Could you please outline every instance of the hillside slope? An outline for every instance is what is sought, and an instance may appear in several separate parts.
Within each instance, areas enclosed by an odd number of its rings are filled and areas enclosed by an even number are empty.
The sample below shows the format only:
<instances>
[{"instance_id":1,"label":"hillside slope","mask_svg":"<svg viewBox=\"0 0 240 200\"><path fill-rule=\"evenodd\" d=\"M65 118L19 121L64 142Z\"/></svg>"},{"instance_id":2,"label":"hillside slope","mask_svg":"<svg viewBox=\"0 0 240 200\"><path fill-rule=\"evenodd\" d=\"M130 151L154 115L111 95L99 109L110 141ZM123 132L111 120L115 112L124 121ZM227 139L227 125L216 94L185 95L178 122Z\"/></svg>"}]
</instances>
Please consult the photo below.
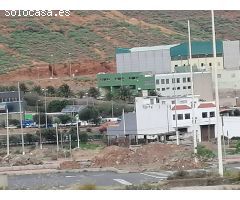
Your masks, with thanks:
<instances>
[{"instance_id":1,"label":"hillside slope","mask_svg":"<svg viewBox=\"0 0 240 200\"><path fill-rule=\"evenodd\" d=\"M53 64L56 69L69 61L74 62L76 75L93 74L102 71L114 71L114 53L116 47L148 46L173 43L182 42L187 40L187 20L191 19L192 37L195 40L206 40L211 39L211 20L210 11L71 11L71 16L67 17L8 17L4 16L4 12L0 10L0 74L6 75L10 71L20 68L26 67L23 74L30 73L28 79L35 75L34 79L36 79L36 67L41 67L47 70L43 74L48 74L49 67L49 63ZM216 11L216 30L218 39L239 39L240 17L240 11ZM67 70L58 70L58 76L61 77L67 74ZM87 66L87 70L84 71L82 66ZM12 71L8 76L7 82L11 76ZM107 67L103 67L102 63L106 63ZM14 77L18 80L22 77Z\"/></svg>"}]
</instances>

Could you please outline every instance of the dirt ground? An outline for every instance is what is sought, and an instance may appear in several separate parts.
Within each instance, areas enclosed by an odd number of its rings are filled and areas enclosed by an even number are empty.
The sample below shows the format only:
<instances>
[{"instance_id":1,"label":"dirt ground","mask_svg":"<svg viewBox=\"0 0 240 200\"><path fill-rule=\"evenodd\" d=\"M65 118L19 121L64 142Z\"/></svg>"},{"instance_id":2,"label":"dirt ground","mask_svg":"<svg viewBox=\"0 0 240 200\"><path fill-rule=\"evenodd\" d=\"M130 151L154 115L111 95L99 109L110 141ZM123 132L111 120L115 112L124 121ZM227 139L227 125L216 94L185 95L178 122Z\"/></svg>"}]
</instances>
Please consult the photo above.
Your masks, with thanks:
<instances>
[{"instance_id":1,"label":"dirt ground","mask_svg":"<svg viewBox=\"0 0 240 200\"><path fill-rule=\"evenodd\" d=\"M126 147L110 146L104 147L104 144L94 149L73 149L71 152L67 149L63 151L61 149L57 154L56 146L52 145L46 146L42 149L36 148L28 149L25 156L21 155L20 149L11 150L12 155L10 157L6 157L2 151L0 158L0 166L9 166L26 165L30 164L37 165L44 163L58 163L65 162L64 166L68 168L79 166L79 168L93 167L94 168L113 167L130 171L160 170L182 170L202 168L207 166L207 163L201 162L195 163L192 150L192 147L182 145L178 146L174 144L150 143L146 145L131 146L130 148ZM66 163L72 161L75 163Z\"/></svg>"},{"instance_id":2,"label":"dirt ground","mask_svg":"<svg viewBox=\"0 0 240 200\"><path fill-rule=\"evenodd\" d=\"M131 149L122 147L115 146L111 146L107 147L100 152L100 154L95 157L92 161L92 167L115 167L119 169L138 170L159 170L157 169L172 170L194 169L203 167L207 164L201 162L195 163L194 158L192 155L192 147L180 146L173 144L150 143L150 144Z\"/></svg>"}]
</instances>

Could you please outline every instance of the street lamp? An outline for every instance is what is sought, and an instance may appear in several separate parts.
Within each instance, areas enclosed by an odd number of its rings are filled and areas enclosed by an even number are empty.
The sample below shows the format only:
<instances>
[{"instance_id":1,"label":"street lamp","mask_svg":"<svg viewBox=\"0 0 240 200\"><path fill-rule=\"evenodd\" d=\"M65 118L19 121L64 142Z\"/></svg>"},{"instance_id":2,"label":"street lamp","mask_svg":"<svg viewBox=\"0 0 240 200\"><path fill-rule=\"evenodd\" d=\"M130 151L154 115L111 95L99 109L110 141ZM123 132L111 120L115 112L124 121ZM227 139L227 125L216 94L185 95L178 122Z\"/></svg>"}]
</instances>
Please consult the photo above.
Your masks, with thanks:
<instances>
[{"instance_id":1,"label":"street lamp","mask_svg":"<svg viewBox=\"0 0 240 200\"><path fill-rule=\"evenodd\" d=\"M21 95L20 92L20 84L18 81L18 99L19 107L20 121L21 133L22 147L22 154L25 155L24 145L24 141L23 126L22 111Z\"/></svg>"},{"instance_id":2,"label":"street lamp","mask_svg":"<svg viewBox=\"0 0 240 200\"><path fill-rule=\"evenodd\" d=\"M87 107L88 105L88 93L84 93L86 94L87 102Z\"/></svg>"},{"instance_id":3,"label":"street lamp","mask_svg":"<svg viewBox=\"0 0 240 200\"><path fill-rule=\"evenodd\" d=\"M8 113L8 109L7 107L6 114L6 119L7 133L7 157L10 153L9 148L9 122L8 124L9 118L8 120L9 116Z\"/></svg>"},{"instance_id":4,"label":"street lamp","mask_svg":"<svg viewBox=\"0 0 240 200\"><path fill-rule=\"evenodd\" d=\"M46 93L48 90L49 89L44 89L43 87L42 91L44 91L45 99L44 97L45 104L44 102L45 110L45 128L47 129L48 128L48 124L46 123L48 123L47 118L47 108L46 97Z\"/></svg>"},{"instance_id":5,"label":"street lamp","mask_svg":"<svg viewBox=\"0 0 240 200\"><path fill-rule=\"evenodd\" d=\"M42 149L42 144L41 131L40 122L41 124L40 119L40 112L38 102L40 102L40 100L37 100L37 110L38 118L38 122L39 136L40 142L39 140L40 145L40 149Z\"/></svg>"},{"instance_id":6,"label":"street lamp","mask_svg":"<svg viewBox=\"0 0 240 200\"><path fill-rule=\"evenodd\" d=\"M78 148L80 148L80 144L79 133L79 125L78 127L79 120L79 116L78 113L75 117L76 119L77 133L77 138Z\"/></svg>"},{"instance_id":7,"label":"street lamp","mask_svg":"<svg viewBox=\"0 0 240 200\"><path fill-rule=\"evenodd\" d=\"M71 59L68 60L70 60L69 63L69 74L71 78L72 76L72 70L71 63ZM68 53L69 57L71 57L71 53Z\"/></svg>"},{"instance_id":8,"label":"street lamp","mask_svg":"<svg viewBox=\"0 0 240 200\"><path fill-rule=\"evenodd\" d=\"M49 55L51 56L51 75L50 79L53 79L53 54Z\"/></svg>"}]
</instances>

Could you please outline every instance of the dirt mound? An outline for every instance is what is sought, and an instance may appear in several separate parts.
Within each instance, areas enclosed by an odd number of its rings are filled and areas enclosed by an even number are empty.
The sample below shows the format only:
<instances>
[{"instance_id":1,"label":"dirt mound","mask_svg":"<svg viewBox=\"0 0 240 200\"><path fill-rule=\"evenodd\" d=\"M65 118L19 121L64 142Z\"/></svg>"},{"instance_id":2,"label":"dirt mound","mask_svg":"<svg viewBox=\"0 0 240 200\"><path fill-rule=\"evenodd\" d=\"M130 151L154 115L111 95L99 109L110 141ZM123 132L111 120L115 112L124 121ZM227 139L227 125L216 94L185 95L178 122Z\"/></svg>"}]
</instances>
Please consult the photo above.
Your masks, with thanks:
<instances>
[{"instance_id":1,"label":"dirt mound","mask_svg":"<svg viewBox=\"0 0 240 200\"><path fill-rule=\"evenodd\" d=\"M127 148L115 146L106 147L100 154L93 159L92 167L116 167L133 166L147 168L154 168L172 170L187 169L202 168L204 163L199 162L195 164L192 154L192 149L189 147L166 144L154 143L150 143L150 144L142 146L138 148Z\"/></svg>"},{"instance_id":2,"label":"dirt mound","mask_svg":"<svg viewBox=\"0 0 240 200\"><path fill-rule=\"evenodd\" d=\"M14 155L11 155L1 158L0 162L0 166L4 167L7 166L20 166L32 164L33 165L39 165L43 164L43 162L35 157L34 157L27 155L17 155L19 156Z\"/></svg>"}]
</instances>

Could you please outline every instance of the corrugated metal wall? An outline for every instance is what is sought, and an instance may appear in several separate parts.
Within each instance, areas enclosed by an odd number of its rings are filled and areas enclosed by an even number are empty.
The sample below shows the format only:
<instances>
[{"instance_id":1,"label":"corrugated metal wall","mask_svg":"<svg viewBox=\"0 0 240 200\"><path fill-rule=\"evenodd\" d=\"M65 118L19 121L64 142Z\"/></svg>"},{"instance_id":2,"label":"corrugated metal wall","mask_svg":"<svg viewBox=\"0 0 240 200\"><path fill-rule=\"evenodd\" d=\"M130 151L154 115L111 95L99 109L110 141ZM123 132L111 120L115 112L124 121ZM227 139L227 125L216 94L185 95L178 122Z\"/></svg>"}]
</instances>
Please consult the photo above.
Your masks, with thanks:
<instances>
[{"instance_id":1,"label":"corrugated metal wall","mask_svg":"<svg viewBox=\"0 0 240 200\"><path fill-rule=\"evenodd\" d=\"M227 69L240 69L240 45L239 41L224 41L223 43L224 61L224 68Z\"/></svg>"},{"instance_id":2,"label":"corrugated metal wall","mask_svg":"<svg viewBox=\"0 0 240 200\"><path fill-rule=\"evenodd\" d=\"M142 51L127 53L116 54L117 73L132 72L148 72L150 71L154 73L167 73L171 72L171 63L170 50L168 49L162 49L160 50Z\"/></svg>"}]
</instances>

